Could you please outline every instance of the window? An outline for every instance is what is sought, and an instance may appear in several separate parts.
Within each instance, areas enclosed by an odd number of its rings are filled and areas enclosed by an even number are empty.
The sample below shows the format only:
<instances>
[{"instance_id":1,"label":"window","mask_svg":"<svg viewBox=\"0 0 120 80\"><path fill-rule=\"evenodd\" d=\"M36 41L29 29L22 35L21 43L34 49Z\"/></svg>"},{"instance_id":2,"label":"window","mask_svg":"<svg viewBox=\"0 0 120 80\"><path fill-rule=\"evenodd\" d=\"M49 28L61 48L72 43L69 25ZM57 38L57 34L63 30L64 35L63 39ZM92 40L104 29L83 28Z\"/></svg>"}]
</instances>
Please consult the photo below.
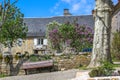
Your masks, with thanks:
<instances>
[{"instance_id":1,"label":"window","mask_svg":"<svg viewBox=\"0 0 120 80\"><path fill-rule=\"evenodd\" d=\"M43 45L43 39L38 39L37 41L37 45Z\"/></svg>"}]
</instances>

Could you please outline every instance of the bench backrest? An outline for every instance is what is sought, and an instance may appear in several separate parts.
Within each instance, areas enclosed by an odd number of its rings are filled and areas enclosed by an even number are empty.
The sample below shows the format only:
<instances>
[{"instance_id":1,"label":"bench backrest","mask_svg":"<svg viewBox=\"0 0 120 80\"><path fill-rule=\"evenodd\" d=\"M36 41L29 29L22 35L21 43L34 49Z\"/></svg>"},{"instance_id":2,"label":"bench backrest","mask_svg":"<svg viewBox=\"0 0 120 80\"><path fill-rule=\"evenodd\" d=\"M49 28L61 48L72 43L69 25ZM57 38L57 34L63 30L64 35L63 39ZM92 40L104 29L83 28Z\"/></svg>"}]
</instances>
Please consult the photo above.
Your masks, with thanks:
<instances>
[{"instance_id":1,"label":"bench backrest","mask_svg":"<svg viewBox=\"0 0 120 80\"><path fill-rule=\"evenodd\" d=\"M23 69L32 69L37 68L46 67L53 66L53 60L48 60L46 61L33 62L27 62L23 63L22 68Z\"/></svg>"}]
</instances>

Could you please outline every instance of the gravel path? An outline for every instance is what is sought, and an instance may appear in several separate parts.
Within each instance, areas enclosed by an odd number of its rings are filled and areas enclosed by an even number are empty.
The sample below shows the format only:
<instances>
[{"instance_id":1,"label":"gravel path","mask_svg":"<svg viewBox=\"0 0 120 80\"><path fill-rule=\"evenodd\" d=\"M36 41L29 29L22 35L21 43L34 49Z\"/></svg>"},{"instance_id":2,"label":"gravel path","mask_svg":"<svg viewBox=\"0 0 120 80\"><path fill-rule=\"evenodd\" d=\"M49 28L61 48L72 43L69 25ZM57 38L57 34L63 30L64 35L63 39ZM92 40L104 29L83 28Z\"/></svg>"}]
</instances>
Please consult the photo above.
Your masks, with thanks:
<instances>
[{"instance_id":1,"label":"gravel path","mask_svg":"<svg viewBox=\"0 0 120 80\"><path fill-rule=\"evenodd\" d=\"M30 75L18 76L9 77L1 78L0 80L66 80L71 79L76 77L76 73L80 70L76 69L72 69L74 70L62 71L55 72L47 73L43 73Z\"/></svg>"}]
</instances>

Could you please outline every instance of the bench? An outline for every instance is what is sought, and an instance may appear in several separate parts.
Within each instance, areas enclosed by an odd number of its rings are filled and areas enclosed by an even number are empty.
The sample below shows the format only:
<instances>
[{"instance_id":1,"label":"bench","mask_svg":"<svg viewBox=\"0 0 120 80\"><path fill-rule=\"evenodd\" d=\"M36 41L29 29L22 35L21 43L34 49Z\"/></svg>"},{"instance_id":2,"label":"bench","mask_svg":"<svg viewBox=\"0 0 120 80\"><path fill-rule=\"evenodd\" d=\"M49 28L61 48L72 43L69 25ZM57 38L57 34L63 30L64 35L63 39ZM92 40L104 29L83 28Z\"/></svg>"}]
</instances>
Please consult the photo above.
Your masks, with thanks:
<instances>
[{"instance_id":1,"label":"bench","mask_svg":"<svg viewBox=\"0 0 120 80\"><path fill-rule=\"evenodd\" d=\"M46 61L32 62L27 62L23 63L22 67L23 71L24 69L25 71L26 76L28 74L28 70L33 69L47 68L51 69L49 70L51 71L53 67L54 63L53 65L53 60L46 60Z\"/></svg>"}]
</instances>

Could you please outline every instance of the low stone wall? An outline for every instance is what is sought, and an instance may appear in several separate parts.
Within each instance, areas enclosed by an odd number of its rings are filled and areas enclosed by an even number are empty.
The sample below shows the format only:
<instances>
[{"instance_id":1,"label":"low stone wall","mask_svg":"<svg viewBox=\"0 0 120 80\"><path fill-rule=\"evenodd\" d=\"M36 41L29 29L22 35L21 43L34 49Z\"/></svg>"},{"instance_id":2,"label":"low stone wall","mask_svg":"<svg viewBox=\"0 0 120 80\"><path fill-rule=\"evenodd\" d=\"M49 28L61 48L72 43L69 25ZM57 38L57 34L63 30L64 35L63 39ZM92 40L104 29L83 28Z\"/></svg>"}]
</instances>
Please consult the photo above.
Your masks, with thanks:
<instances>
[{"instance_id":1,"label":"low stone wall","mask_svg":"<svg viewBox=\"0 0 120 80\"><path fill-rule=\"evenodd\" d=\"M56 71L61 70L65 70L77 68L84 66L87 66L89 64L90 58L91 57L86 57L86 55L61 55L59 56L52 56L52 58L54 61L54 70L58 70ZM0 72L7 74L9 73L9 65L7 66L3 61L1 64L1 68ZM24 75L25 74L24 70L20 70L19 75ZM15 66L17 66L15 65L19 62L16 60L15 61L15 57L13 62Z\"/></svg>"},{"instance_id":2,"label":"low stone wall","mask_svg":"<svg viewBox=\"0 0 120 80\"><path fill-rule=\"evenodd\" d=\"M83 55L69 55L65 56L61 56L55 57L53 58L55 62L55 68L57 68L57 70L66 70L70 69L77 68L84 66L87 66L89 64L90 58Z\"/></svg>"}]
</instances>

